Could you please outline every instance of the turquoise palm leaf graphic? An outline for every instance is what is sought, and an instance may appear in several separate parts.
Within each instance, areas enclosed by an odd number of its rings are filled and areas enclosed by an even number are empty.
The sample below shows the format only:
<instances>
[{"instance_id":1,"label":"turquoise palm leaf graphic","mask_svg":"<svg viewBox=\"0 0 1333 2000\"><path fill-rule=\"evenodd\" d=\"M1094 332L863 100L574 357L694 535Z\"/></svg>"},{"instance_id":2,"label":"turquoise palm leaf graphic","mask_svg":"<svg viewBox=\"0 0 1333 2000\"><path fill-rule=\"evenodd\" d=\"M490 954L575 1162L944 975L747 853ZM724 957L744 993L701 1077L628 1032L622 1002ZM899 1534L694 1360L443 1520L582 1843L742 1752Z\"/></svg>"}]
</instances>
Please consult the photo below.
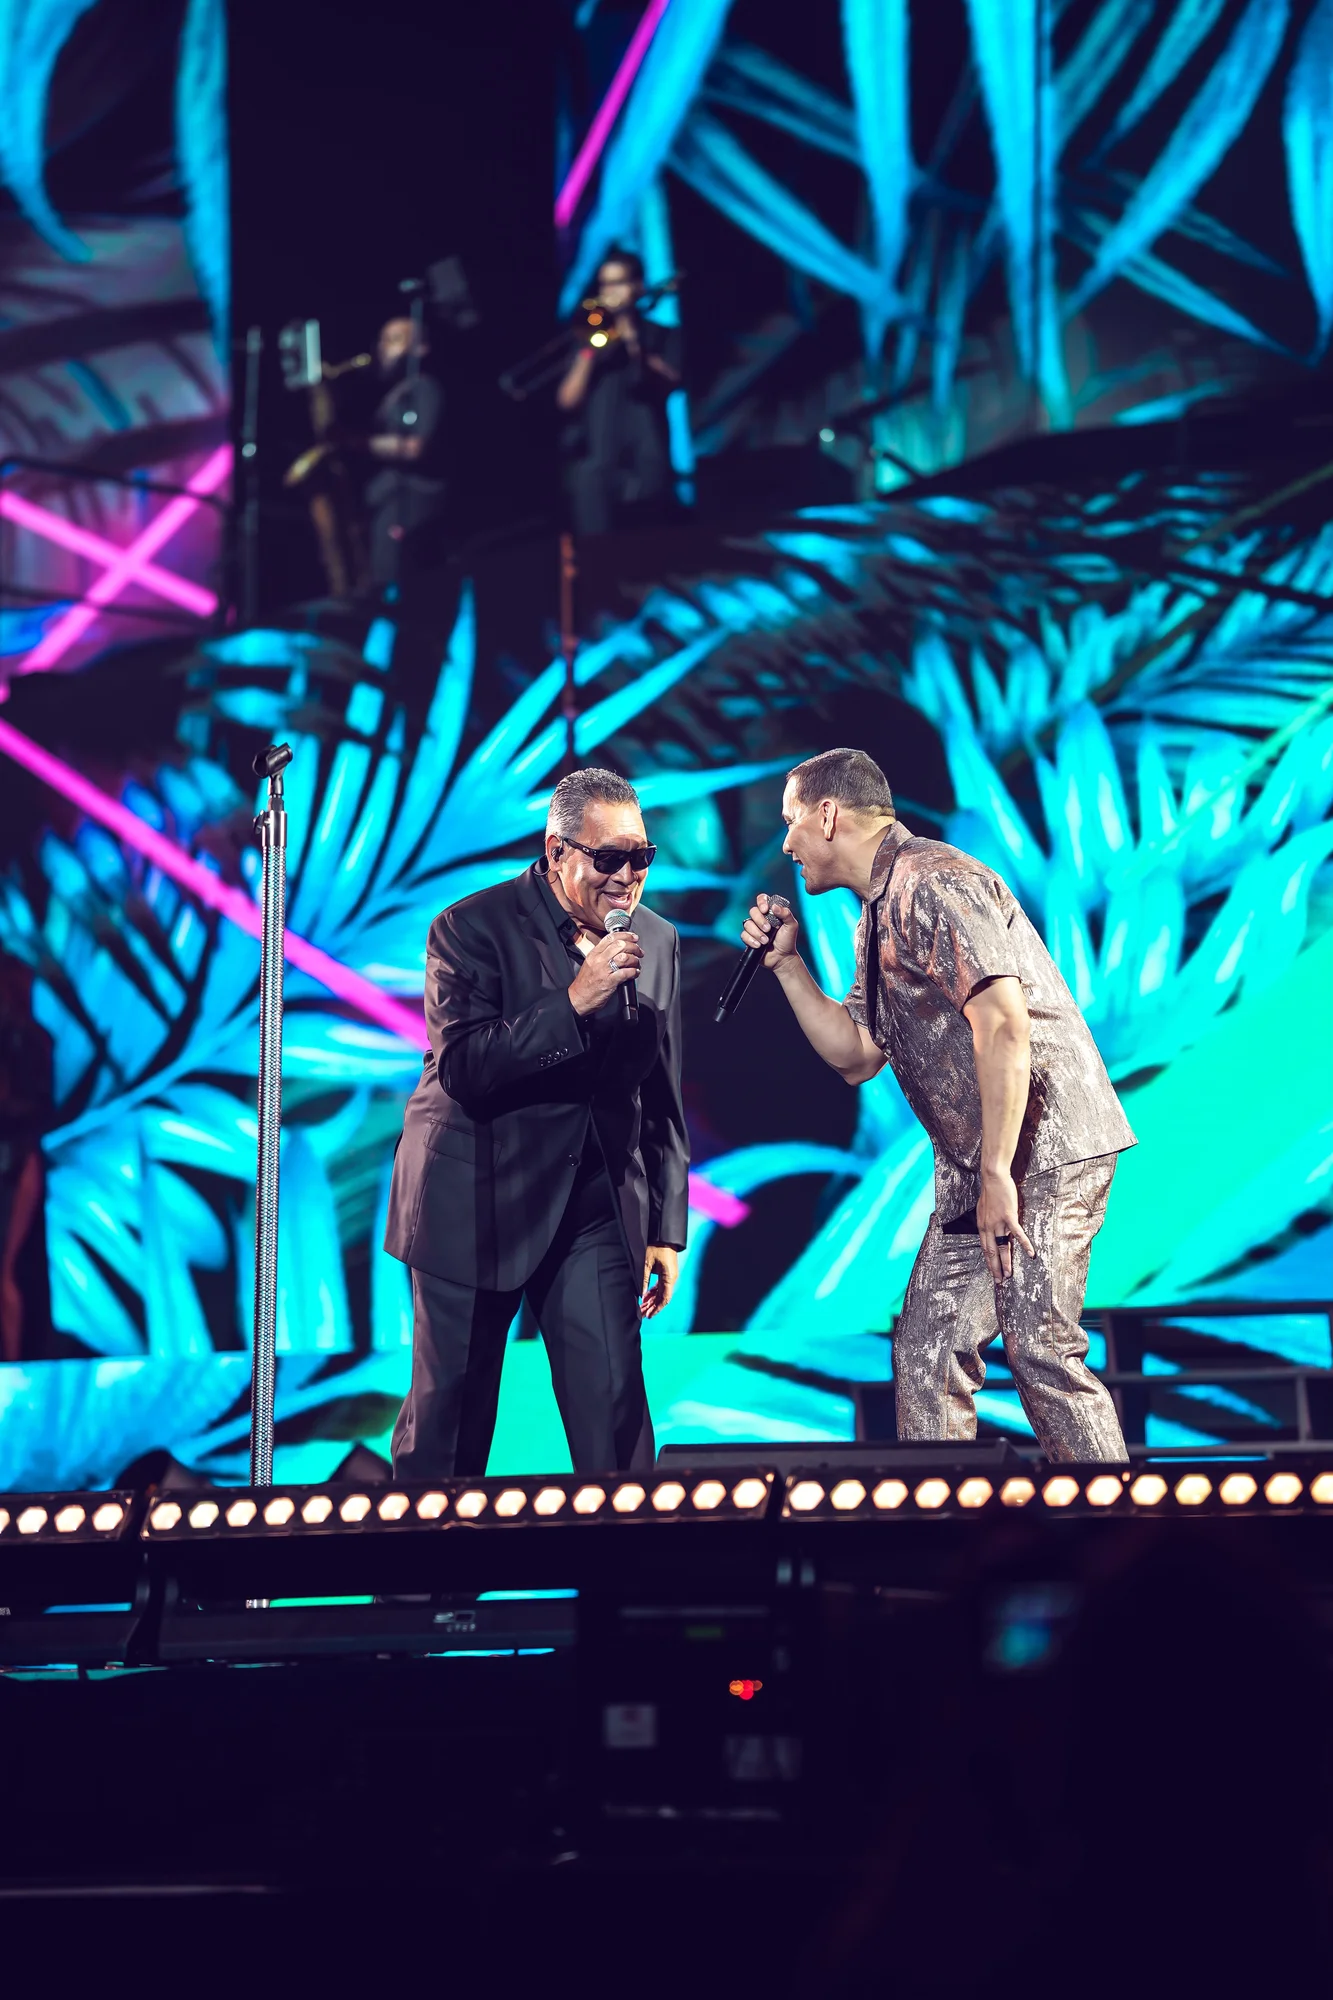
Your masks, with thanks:
<instances>
[{"instance_id":1,"label":"turquoise palm leaf graphic","mask_svg":"<svg viewBox=\"0 0 1333 2000\"><path fill-rule=\"evenodd\" d=\"M202 1274L232 1272L241 1337L249 1328L255 1128L251 1080L257 1059L257 949L250 938L209 918L95 827L83 825L71 840L44 836L36 880L0 882L0 941L35 967L37 1012L55 1040L59 1122L47 1140L49 1248L55 1323L109 1362L151 1363L160 1373L107 1376L163 1417L147 1386L187 1363L217 1375L214 1392L182 1405L172 1448L240 1477L244 1421L230 1412L246 1357L218 1353L200 1296ZM138 814L188 844L247 803L199 743L236 725L286 730L298 717L322 713L321 734L291 729L289 915L292 927L385 986L419 993L429 921L446 902L526 866L537 843L564 733L548 719L564 668L548 665L470 753L460 754L477 661L472 593L465 590L427 714L414 743L382 683L395 635L377 620L360 651L297 634L248 632L210 647L204 663L208 696L192 710L193 755L124 795ZM289 1423L323 1402L399 1394L411 1323L403 1270L377 1250L392 1146L420 1053L346 1014L304 974L288 972L278 1348L285 1368L315 1369L285 1400ZM681 644L661 635L648 665L644 634L626 628L579 659L579 683L596 691L579 720L581 752L594 756L706 663L731 627L712 626ZM685 811L780 768L781 759L647 772L640 783L646 810ZM356 1362L344 1268L348 1243L370 1243L372 1364ZM661 863L653 887L731 889L728 873ZM114 1472L124 1409L120 1394L106 1398L102 1477ZM37 1370L28 1391L39 1402L48 1378ZM330 737L327 688L337 688Z\"/></svg>"}]
</instances>

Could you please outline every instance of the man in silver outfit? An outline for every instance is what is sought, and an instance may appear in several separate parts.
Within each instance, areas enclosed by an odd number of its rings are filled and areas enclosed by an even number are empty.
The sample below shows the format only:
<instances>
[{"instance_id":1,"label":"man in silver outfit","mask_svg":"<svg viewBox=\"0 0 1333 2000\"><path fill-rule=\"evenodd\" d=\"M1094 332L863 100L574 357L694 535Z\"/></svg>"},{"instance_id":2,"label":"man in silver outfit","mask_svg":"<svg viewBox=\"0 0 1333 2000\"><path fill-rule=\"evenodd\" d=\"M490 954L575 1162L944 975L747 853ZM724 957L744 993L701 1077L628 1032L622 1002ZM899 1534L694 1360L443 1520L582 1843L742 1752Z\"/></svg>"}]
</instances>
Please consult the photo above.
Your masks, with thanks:
<instances>
[{"instance_id":1,"label":"man in silver outfit","mask_svg":"<svg viewBox=\"0 0 1333 2000\"><path fill-rule=\"evenodd\" d=\"M1112 1397L1086 1365L1087 1338L1080 1325L1091 1243L1102 1222L1118 1153L1136 1143L1087 1026L1045 946L1005 883L990 869L952 845L915 837L898 819L884 773L863 751L837 748L805 761L790 772L783 798L784 844L812 894L851 887L865 905L856 936L856 983L841 1003L823 993L797 951L798 920L788 912L775 931L765 895L759 895L742 929L746 945L762 948L810 1044L851 1085L867 1082L888 1062L934 1145L936 1203L892 1339L898 1434L903 1441L972 1439L976 1433L975 1394L985 1381L984 1346L1001 1334L1017 1391L1048 1460L1124 1462L1127 1455Z\"/></svg>"}]
</instances>

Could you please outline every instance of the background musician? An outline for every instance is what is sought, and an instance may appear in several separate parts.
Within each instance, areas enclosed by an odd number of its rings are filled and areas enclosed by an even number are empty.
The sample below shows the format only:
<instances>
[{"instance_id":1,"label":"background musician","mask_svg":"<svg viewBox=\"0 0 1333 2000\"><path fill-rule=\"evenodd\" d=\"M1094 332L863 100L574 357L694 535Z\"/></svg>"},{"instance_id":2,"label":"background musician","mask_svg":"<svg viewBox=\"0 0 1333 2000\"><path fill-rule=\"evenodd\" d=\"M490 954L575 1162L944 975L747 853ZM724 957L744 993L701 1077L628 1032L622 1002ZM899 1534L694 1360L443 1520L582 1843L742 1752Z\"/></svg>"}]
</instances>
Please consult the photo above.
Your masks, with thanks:
<instances>
[{"instance_id":1,"label":"background musician","mask_svg":"<svg viewBox=\"0 0 1333 2000\"><path fill-rule=\"evenodd\" d=\"M370 562L372 583L381 589L400 580L405 568L418 566L429 555L430 543L444 513L446 489L440 466L444 401L439 383L421 365L430 348L424 332L409 315L391 318L381 327L376 348L376 366L385 390L374 412L367 448L379 465L364 489L370 514Z\"/></svg>"},{"instance_id":2,"label":"background musician","mask_svg":"<svg viewBox=\"0 0 1333 2000\"><path fill-rule=\"evenodd\" d=\"M679 331L644 318L636 307L645 282L642 261L634 254L613 249L602 262L597 277L597 303L606 315L604 346L585 338L557 389L557 406L570 420L564 439L573 524L578 534L601 534L617 527L653 524L671 509L673 494L666 405L671 391L680 385Z\"/></svg>"}]
</instances>

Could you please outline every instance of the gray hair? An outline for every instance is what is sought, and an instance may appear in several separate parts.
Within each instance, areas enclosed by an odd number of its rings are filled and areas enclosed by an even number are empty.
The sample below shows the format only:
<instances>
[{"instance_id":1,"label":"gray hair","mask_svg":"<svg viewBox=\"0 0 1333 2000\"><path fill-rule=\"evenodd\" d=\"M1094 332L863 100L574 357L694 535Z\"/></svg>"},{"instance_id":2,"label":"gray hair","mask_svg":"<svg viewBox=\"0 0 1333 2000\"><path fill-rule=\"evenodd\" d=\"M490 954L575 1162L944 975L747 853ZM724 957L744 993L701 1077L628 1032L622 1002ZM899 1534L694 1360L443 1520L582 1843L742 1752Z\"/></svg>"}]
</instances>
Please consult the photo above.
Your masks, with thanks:
<instances>
[{"instance_id":1,"label":"gray hair","mask_svg":"<svg viewBox=\"0 0 1333 2000\"><path fill-rule=\"evenodd\" d=\"M830 799L858 813L891 818L897 817L892 794L882 769L864 751L838 747L816 755L791 768L787 780L795 783L795 796L799 804L808 808L823 799Z\"/></svg>"},{"instance_id":2,"label":"gray hair","mask_svg":"<svg viewBox=\"0 0 1333 2000\"><path fill-rule=\"evenodd\" d=\"M638 795L626 779L605 768L587 767L572 771L560 779L552 795L548 809L546 832L563 839L578 840L588 806L595 803L639 806Z\"/></svg>"}]
</instances>

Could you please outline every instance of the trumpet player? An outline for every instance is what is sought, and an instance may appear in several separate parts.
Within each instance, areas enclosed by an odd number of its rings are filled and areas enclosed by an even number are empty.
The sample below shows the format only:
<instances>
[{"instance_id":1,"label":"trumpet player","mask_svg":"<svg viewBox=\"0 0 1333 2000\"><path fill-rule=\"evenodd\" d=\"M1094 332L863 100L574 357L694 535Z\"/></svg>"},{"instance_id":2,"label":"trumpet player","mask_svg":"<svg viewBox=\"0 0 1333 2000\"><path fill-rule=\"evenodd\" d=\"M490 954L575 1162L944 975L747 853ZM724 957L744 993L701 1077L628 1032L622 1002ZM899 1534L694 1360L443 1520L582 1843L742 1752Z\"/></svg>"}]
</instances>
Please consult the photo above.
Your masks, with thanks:
<instances>
[{"instance_id":1,"label":"trumpet player","mask_svg":"<svg viewBox=\"0 0 1333 2000\"><path fill-rule=\"evenodd\" d=\"M598 269L596 296L585 308L586 331L557 391L557 407L569 419L564 438L573 522L577 534L601 534L620 526L650 525L670 509L672 485L666 406L668 395L681 383L678 330L644 318L637 307L644 288L644 268L637 255L613 249Z\"/></svg>"}]
</instances>

